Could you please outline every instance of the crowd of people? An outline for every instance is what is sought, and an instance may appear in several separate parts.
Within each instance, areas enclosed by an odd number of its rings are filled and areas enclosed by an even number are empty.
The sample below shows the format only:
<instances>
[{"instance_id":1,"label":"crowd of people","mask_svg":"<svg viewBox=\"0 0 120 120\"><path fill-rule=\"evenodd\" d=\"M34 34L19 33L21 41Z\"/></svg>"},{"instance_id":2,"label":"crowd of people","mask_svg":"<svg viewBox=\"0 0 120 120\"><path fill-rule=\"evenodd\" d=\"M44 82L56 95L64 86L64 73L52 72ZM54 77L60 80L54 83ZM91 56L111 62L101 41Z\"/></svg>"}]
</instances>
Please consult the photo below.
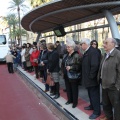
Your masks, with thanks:
<instances>
[{"instance_id":1,"label":"crowd of people","mask_svg":"<svg viewBox=\"0 0 120 120\"><path fill-rule=\"evenodd\" d=\"M102 90L102 98L103 110L105 114L105 118L100 120L120 120L120 51L116 48L117 44L116 40L112 38L108 38L103 41L103 46L105 53L103 56L98 48L98 42L95 40L90 41L90 39L86 38L82 39L81 42L75 41L74 42L71 38L67 38L66 45L61 46L58 40L55 44L51 43L47 44L45 40L42 40L37 43L35 41L32 46L30 43L24 44L21 48L18 46L11 48L11 49L6 56L6 60L8 68L8 73L14 73L18 65L22 67L26 71L30 72L35 71L35 79L38 79L40 77L45 84L45 92L50 91L50 95L55 97L52 99L56 99L60 97L60 91L59 93L60 85L59 83L60 79L60 72L64 79L66 89L65 89L67 96L67 102L64 104L68 105L72 103L72 108L75 108L78 104L78 97L79 85L83 85L87 89L90 102L90 105L83 108L86 110L93 110L93 113L89 117L89 119L95 119L101 115L100 98L100 85ZM52 85L47 84L47 77L49 74L54 82L55 83Z\"/></svg>"}]
</instances>

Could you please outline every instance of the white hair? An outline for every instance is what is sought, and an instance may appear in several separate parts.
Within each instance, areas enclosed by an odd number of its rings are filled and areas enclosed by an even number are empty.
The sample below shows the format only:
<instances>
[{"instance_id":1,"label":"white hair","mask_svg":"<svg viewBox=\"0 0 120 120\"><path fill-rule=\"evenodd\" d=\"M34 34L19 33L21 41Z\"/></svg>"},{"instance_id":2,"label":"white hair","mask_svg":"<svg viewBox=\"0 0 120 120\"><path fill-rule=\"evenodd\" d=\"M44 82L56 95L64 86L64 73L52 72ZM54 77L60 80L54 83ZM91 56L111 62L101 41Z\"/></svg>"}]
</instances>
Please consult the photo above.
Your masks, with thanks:
<instances>
[{"instance_id":1,"label":"white hair","mask_svg":"<svg viewBox=\"0 0 120 120\"><path fill-rule=\"evenodd\" d=\"M85 44L90 45L90 39L87 38L83 38L81 41L81 43L87 43Z\"/></svg>"},{"instance_id":2,"label":"white hair","mask_svg":"<svg viewBox=\"0 0 120 120\"><path fill-rule=\"evenodd\" d=\"M112 43L114 43L114 45L118 45L117 41L113 38L107 38L107 40L111 40Z\"/></svg>"},{"instance_id":3,"label":"white hair","mask_svg":"<svg viewBox=\"0 0 120 120\"><path fill-rule=\"evenodd\" d=\"M73 47L73 49L74 49L76 45L75 44L75 43L72 38L66 38L66 45L69 46Z\"/></svg>"},{"instance_id":4,"label":"white hair","mask_svg":"<svg viewBox=\"0 0 120 120\"><path fill-rule=\"evenodd\" d=\"M117 41L114 39L112 39L112 43L113 42L115 46L118 45Z\"/></svg>"}]
</instances>

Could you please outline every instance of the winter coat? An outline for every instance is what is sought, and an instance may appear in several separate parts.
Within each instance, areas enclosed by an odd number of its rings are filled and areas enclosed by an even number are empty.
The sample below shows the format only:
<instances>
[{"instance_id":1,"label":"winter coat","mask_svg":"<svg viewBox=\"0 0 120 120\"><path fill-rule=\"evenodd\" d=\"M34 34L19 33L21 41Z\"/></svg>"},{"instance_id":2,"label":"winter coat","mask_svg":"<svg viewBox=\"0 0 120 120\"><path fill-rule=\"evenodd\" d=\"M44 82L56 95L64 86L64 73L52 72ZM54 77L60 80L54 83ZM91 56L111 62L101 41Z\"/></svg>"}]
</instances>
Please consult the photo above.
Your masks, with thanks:
<instances>
[{"instance_id":1,"label":"winter coat","mask_svg":"<svg viewBox=\"0 0 120 120\"><path fill-rule=\"evenodd\" d=\"M48 58L48 69L50 73L57 72L61 71L60 70L59 63L59 55L57 51L55 50L53 50L53 51L49 53Z\"/></svg>"},{"instance_id":2,"label":"winter coat","mask_svg":"<svg viewBox=\"0 0 120 120\"><path fill-rule=\"evenodd\" d=\"M13 59L16 58L16 57L11 54L7 54L5 58L6 58L6 63L13 63Z\"/></svg>"},{"instance_id":3,"label":"winter coat","mask_svg":"<svg viewBox=\"0 0 120 120\"><path fill-rule=\"evenodd\" d=\"M98 76L98 80L100 80L101 74L101 67L103 71L102 74L102 87L105 88L110 88L115 87L119 89L120 89L120 51L116 49L115 48L106 60L105 61L106 56L105 54L101 62ZM103 62L104 60L104 64L103 66Z\"/></svg>"},{"instance_id":4,"label":"winter coat","mask_svg":"<svg viewBox=\"0 0 120 120\"><path fill-rule=\"evenodd\" d=\"M35 52L34 50L30 56L30 62L31 62L33 66L38 66L38 63L33 60L36 60L37 62L40 52L41 51L36 50Z\"/></svg>"},{"instance_id":5,"label":"winter coat","mask_svg":"<svg viewBox=\"0 0 120 120\"><path fill-rule=\"evenodd\" d=\"M96 86L98 85L97 76L99 68L101 57L97 49L96 49L91 46L88 50L84 53L82 61L82 82L85 87L89 87Z\"/></svg>"},{"instance_id":6,"label":"winter coat","mask_svg":"<svg viewBox=\"0 0 120 120\"><path fill-rule=\"evenodd\" d=\"M31 66L30 57L30 52L29 54L30 48L26 48L25 54L26 66L29 67Z\"/></svg>"},{"instance_id":7,"label":"winter coat","mask_svg":"<svg viewBox=\"0 0 120 120\"><path fill-rule=\"evenodd\" d=\"M66 66L70 66L70 71L74 71L80 73L81 73L81 58L78 53L77 51L74 51L71 55L70 57L68 53L64 55L62 61L61 68L63 75L64 78L66 78L67 74Z\"/></svg>"}]
</instances>

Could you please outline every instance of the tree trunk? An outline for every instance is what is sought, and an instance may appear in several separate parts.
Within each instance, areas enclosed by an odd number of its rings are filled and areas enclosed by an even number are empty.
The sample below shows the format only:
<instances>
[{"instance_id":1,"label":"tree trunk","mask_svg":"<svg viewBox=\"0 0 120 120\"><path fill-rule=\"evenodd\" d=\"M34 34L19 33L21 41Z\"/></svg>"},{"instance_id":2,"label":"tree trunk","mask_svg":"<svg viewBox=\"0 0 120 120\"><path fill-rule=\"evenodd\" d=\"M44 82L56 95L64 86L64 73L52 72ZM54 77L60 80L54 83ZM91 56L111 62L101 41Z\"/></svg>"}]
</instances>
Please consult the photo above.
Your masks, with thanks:
<instances>
[{"instance_id":1,"label":"tree trunk","mask_svg":"<svg viewBox=\"0 0 120 120\"><path fill-rule=\"evenodd\" d=\"M19 29L20 33L18 42L20 45L20 42L22 47L22 44L21 35L21 31L20 18L20 7L18 5L18 12L19 24Z\"/></svg>"}]
</instances>

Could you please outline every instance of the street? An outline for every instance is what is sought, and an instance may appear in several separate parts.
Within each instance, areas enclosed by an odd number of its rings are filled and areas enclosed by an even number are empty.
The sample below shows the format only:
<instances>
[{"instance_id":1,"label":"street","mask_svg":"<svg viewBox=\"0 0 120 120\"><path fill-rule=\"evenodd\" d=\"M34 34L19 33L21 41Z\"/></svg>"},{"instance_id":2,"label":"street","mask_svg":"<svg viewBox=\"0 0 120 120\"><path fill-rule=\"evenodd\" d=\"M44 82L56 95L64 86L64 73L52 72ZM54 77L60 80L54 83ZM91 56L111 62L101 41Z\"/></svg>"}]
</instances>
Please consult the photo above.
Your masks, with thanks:
<instances>
[{"instance_id":1,"label":"street","mask_svg":"<svg viewBox=\"0 0 120 120\"><path fill-rule=\"evenodd\" d=\"M24 82L16 73L12 74L9 74L7 70L7 66L4 64L0 64L0 120L58 120L58 118L54 115L52 113L44 104L43 105L40 99L38 99L38 98L27 85L26 86Z\"/></svg>"}]
</instances>

